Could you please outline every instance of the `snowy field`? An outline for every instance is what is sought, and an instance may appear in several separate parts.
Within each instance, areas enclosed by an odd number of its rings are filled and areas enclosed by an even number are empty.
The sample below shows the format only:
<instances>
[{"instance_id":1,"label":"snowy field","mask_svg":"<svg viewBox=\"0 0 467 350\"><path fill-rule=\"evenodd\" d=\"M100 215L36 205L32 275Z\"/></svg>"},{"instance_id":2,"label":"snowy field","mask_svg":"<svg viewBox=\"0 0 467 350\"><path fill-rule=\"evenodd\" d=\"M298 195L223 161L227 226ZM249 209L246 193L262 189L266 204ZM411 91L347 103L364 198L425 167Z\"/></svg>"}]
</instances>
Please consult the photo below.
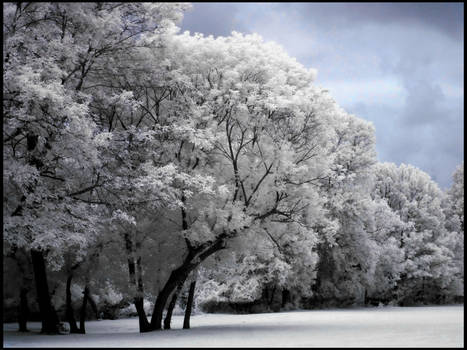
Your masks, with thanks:
<instances>
[{"instance_id":1,"label":"snowy field","mask_svg":"<svg viewBox=\"0 0 467 350\"><path fill-rule=\"evenodd\" d=\"M464 310L463 305L448 306L416 307L394 307L304 311L244 315L210 314L201 314L193 316L191 320L192 330L182 330L183 316L174 316L172 330L147 333L143 334L138 333L138 322L136 318L116 320L91 321L86 323L87 335L59 335L51 336L38 334L40 330L40 323L28 323L31 332L24 334L17 333L17 324L4 324L4 347L248 347L378 347L464 347L463 337L464 327L463 316Z\"/></svg>"}]
</instances>

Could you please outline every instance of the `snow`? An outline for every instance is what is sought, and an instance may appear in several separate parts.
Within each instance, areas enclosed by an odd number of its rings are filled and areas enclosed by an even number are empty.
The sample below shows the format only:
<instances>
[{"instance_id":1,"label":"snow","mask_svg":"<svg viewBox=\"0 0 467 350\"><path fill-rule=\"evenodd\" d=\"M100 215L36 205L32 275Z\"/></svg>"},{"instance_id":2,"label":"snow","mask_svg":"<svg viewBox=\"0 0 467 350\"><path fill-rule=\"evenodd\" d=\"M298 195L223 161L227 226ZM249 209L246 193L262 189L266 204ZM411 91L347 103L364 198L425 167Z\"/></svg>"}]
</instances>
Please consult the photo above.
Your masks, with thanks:
<instances>
[{"instance_id":1,"label":"snow","mask_svg":"<svg viewBox=\"0 0 467 350\"><path fill-rule=\"evenodd\" d=\"M463 336L464 326L463 317L464 309L463 305L412 307L387 307L302 311L241 315L219 314L202 314L194 315L191 320L192 330L182 330L183 316L173 316L173 330L146 333L142 334L138 333L138 322L136 318L92 321L86 323L87 335L39 335L40 324L36 322L28 323L30 332L25 334L17 333L17 324L13 323L4 324L4 347L168 347L350 347L464 347Z\"/></svg>"}]
</instances>

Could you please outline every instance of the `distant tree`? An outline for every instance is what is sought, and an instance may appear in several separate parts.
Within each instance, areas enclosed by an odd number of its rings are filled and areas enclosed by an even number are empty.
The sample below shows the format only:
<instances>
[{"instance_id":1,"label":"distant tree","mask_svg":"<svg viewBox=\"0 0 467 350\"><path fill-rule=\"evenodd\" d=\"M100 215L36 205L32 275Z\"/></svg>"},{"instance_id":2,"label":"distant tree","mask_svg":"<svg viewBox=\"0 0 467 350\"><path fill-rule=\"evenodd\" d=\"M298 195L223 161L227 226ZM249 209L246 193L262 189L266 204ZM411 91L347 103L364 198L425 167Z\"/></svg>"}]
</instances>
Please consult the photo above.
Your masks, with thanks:
<instances>
[{"instance_id":1,"label":"distant tree","mask_svg":"<svg viewBox=\"0 0 467 350\"><path fill-rule=\"evenodd\" d=\"M455 243L455 236L448 232L445 227L446 217L442 209L444 194L426 173L412 166L403 164L399 167L391 163L381 163L376 166L375 171L376 178L375 185L375 193L381 198L385 199L393 211L398 215L405 225L399 232L395 231L392 236L399 241L399 247L404 253L403 269L396 287L397 300L404 304L420 302L436 302L445 295L457 271L453 258L453 250Z\"/></svg>"},{"instance_id":2,"label":"distant tree","mask_svg":"<svg viewBox=\"0 0 467 350\"><path fill-rule=\"evenodd\" d=\"M464 293L463 284L464 286L464 163L462 162L456 169L453 175L453 183L451 187L447 192L447 197L444 205L444 209L446 217L446 227L453 237L454 242L453 246L454 262L458 270L456 278L453 282L451 289L454 296L463 299Z\"/></svg>"},{"instance_id":3,"label":"distant tree","mask_svg":"<svg viewBox=\"0 0 467 350\"><path fill-rule=\"evenodd\" d=\"M386 201L376 196L372 195L373 199L368 214L368 222L367 231L369 238L375 242L375 246L376 264L371 283L367 286L365 296L365 303L376 305L380 303L388 304L394 302L394 290L399 280L404 268L404 251L400 246L400 242L397 238L399 233L407 227L407 224L402 221L398 214L391 209Z\"/></svg>"},{"instance_id":4,"label":"distant tree","mask_svg":"<svg viewBox=\"0 0 467 350\"><path fill-rule=\"evenodd\" d=\"M313 288L314 292L313 303L324 304L345 304L362 303L367 288L372 285L375 267L378 254L377 244L368 233L373 208L373 204L368 192L368 188L372 180L372 166L376 161L374 129L371 124L348 114L335 106L334 115L332 145L328 150L328 156L332 161L328 178L323 180L320 187L321 192L326 201L324 205L328 212L328 219L333 225L322 225L318 227L320 243L317 248L319 259L316 284Z\"/></svg>"}]
</instances>

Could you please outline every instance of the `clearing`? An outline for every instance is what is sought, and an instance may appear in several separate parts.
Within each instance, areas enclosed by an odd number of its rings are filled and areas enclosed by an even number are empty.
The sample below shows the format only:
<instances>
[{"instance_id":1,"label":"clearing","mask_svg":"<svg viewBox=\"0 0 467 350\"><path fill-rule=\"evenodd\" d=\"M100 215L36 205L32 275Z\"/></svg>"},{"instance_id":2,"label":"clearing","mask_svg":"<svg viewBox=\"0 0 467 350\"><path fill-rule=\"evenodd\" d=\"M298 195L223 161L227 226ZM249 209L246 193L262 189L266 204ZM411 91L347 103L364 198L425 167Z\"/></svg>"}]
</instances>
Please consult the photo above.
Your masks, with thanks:
<instances>
[{"instance_id":1,"label":"clearing","mask_svg":"<svg viewBox=\"0 0 467 350\"><path fill-rule=\"evenodd\" d=\"M40 324L36 322L27 323L31 332L24 334L17 332L17 324L13 323L4 324L4 347L248 347L411 347L464 347L463 337L464 325L463 317L464 309L463 305L448 305L450 306L390 307L296 311L286 312L242 315L220 314L199 314L191 317L191 330L182 330L183 316L173 316L172 330L153 332L142 334L138 333L138 318L111 320L90 321L86 323L87 335L39 335Z\"/></svg>"}]
</instances>

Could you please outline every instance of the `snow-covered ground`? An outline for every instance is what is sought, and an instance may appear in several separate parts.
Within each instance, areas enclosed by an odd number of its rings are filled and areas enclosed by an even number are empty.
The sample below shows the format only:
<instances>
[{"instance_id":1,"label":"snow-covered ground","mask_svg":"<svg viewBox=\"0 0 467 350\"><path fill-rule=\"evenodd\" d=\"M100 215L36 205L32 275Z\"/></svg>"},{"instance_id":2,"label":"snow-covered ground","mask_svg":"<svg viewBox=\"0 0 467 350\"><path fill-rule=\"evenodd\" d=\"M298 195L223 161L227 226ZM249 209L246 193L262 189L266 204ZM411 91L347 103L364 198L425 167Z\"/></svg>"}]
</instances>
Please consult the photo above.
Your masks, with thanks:
<instances>
[{"instance_id":1,"label":"snow-covered ground","mask_svg":"<svg viewBox=\"0 0 467 350\"><path fill-rule=\"evenodd\" d=\"M392 307L301 311L261 314L239 315L217 314L201 314L193 316L191 320L192 330L181 330L183 316L174 316L172 330L155 332L139 334L137 318L114 320L91 321L86 323L87 335L39 335L40 323L28 323L31 332L24 334L17 332L17 324L4 324L4 347L247 347L378 347L464 347L463 336L464 327L463 316L464 310L463 305L415 307Z\"/></svg>"}]
</instances>

